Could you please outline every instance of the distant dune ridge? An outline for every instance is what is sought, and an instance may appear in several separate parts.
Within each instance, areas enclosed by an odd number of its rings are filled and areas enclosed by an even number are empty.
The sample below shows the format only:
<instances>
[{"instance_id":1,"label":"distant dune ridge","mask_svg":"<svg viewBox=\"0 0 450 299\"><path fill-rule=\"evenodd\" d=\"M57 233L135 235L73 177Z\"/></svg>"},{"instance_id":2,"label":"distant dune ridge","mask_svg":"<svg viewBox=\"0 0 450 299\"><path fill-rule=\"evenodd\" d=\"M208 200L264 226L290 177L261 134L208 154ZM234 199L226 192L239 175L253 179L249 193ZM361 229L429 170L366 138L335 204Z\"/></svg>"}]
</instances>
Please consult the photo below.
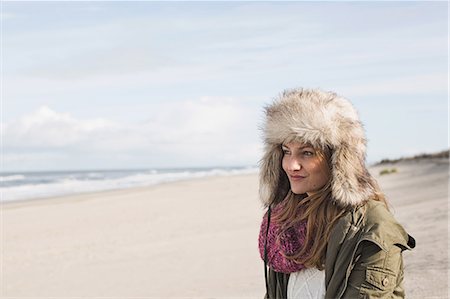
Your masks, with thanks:
<instances>
[{"instance_id":1,"label":"distant dune ridge","mask_svg":"<svg viewBox=\"0 0 450 299\"><path fill-rule=\"evenodd\" d=\"M404 161L417 161L425 159L449 159L450 150L444 150L439 152L433 153L425 153L409 157L404 157L396 159L384 159L374 165L379 165L392 163L393 164Z\"/></svg>"},{"instance_id":2,"label":"distant dune ridge","mask_svg":"<svg viewBox=\"0 0 450 299\"><path fill-rule=\"evenodd\" d=\"M130 298L135 297L172 298L262 298L264 294L263 264L258 254L257 239L261 218L264 211L258 197L258 174L242 174L233 176L218 176L164 184L155 186L68 196L59 198L2 204L3 237L2 242L3 298L26 296L63 298L76 296L85 298L102 297ZM448 192L449 174L448 151L446 153L384 161L369 168L388 197L390 208L398 220L416 240L417 246L413 251L404 253L406 298L448 298ZM393 168L397 171L381 176L381 170Z\"/></svg>"}]
</instances>

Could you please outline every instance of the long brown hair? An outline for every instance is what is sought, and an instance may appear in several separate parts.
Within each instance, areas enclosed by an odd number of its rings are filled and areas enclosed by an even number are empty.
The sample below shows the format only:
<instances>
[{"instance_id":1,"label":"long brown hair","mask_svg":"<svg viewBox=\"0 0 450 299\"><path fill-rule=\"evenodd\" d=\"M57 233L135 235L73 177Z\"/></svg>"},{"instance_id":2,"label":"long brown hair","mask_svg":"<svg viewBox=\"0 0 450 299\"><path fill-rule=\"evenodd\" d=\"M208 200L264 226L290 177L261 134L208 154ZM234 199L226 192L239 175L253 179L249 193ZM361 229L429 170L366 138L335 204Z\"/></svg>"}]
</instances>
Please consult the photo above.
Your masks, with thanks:
<instances>
[{"instance_id":1,"label":"long brown hair","mask_svg":"<svg viewBox=\"0 0 450 299\"><path fill-rule=\"evenodd\" d=\"M302 248L297 252L291 255L285 257L307 267L316 267L320 270L324 269L327 245L331 231L336 221L354 207L343 207L336 203L332 198L331 183L331 178L322 188L315 193L309 196L305 194L295 194L290 190L284 199L287 201L282 211L273 217L274 221L280 223L282 231L286 230L300 222L306 220L306 237ZM387 202L376 181L367 173L367 178L374 192L373 200L384 202L387 208ZM331 159L332 151L329 147L324 149L316 149L316 153L322 158L326 160L327 164L331 172Z\"/></svg>"}]
</instances>

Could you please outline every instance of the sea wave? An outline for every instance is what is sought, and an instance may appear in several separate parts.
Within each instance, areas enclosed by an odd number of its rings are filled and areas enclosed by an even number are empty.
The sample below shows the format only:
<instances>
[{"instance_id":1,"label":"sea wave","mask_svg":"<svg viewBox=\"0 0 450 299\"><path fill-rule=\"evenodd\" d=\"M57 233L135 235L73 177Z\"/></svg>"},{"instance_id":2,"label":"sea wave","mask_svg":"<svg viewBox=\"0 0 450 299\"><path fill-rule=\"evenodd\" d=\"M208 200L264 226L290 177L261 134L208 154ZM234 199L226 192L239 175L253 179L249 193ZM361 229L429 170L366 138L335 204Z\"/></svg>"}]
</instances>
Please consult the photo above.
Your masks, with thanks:
<instances>
[{"instance_id":1,"label":"sea wave","mask_svg":"<svg viewBox=\"0 0 450 299\"><path fill-rule=\"evenodd\" d=\"M30 181L22 184L4 185L0 188L0 196L2 201L12 201L53 197L67 195L99 191L113 190L155 185L163 183L172 182L196 178L215 176L225 176L256 173L258 168L252 167L245 168L217 168L198 170L189 169L183 170L159 170L110 172L106 171L102 172L68 172L56 174L41 174L41 179L30 179ZM7 177L18 179L26 176L20 175L12 175ZM41 180L45 176L47 180ZM52 177L51 181L47 177Z\"/></svg>"},{"instance_id":2,"label":"sea wave","mask_svg":"<svg viewBox=\"0 0 450 299\"><path fill-rule=\"evenodd\" d=\"M22 181L26 179L27 178L23 175L8 175L6 176L0 176L0 182L7 182L18 181Z\"/></svg>"}]
</instances>

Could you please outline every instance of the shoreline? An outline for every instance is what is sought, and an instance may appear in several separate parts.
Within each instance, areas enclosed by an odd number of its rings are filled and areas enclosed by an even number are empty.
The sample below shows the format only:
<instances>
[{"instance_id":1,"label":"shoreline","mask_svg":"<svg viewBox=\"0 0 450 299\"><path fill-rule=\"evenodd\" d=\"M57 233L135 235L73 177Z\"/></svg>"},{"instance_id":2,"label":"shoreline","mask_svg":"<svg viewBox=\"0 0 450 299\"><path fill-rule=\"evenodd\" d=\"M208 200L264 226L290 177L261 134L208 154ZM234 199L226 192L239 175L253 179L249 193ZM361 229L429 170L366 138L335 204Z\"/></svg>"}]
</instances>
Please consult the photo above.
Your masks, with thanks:
<instances>
[{"instance_id":1,"label":"shoreline","mask_svg":"<svg viewBox=\"0 0 450 299\"><path fill-rule=\"evenodd\" d=\"M250 173L246 174L221 174L202 177L197 177L157 183L152 185L142 186L136 186L124 188L113 189L93 191L87 191L85 192L60 195L45 197L10 200L1 200L0 203L2 207L10 208L37 204L49 204L53 202L81 201L83 200L82 197L103 196L112 196L119 195L123 193L134 192L148 191L154 188L158 188L158 187L186 182L206 180L210 179L228 177L253 176L258 174L256 173Z\"/></svg>"}]
</instances>

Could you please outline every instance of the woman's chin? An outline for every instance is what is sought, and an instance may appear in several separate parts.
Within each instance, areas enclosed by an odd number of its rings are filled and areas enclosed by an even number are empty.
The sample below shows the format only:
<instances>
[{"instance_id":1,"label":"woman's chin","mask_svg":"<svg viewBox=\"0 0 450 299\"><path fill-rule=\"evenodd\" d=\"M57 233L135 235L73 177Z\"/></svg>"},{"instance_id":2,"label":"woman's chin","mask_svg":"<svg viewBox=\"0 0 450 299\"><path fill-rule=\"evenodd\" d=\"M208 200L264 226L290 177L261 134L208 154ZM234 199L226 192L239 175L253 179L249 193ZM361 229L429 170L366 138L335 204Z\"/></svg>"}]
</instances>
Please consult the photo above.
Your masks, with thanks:
<instances>
[{"instance_id":1,"label":"woman's chin","mask_svg":"<svg viewBox=\"0 0 450 299\"><path fill-rule=\"evenodd\" d=\"M293 188L291 188L292 193L296 194L297 195L304 194L307 192L303 189Z\"/></svg>"}]
</instances>

